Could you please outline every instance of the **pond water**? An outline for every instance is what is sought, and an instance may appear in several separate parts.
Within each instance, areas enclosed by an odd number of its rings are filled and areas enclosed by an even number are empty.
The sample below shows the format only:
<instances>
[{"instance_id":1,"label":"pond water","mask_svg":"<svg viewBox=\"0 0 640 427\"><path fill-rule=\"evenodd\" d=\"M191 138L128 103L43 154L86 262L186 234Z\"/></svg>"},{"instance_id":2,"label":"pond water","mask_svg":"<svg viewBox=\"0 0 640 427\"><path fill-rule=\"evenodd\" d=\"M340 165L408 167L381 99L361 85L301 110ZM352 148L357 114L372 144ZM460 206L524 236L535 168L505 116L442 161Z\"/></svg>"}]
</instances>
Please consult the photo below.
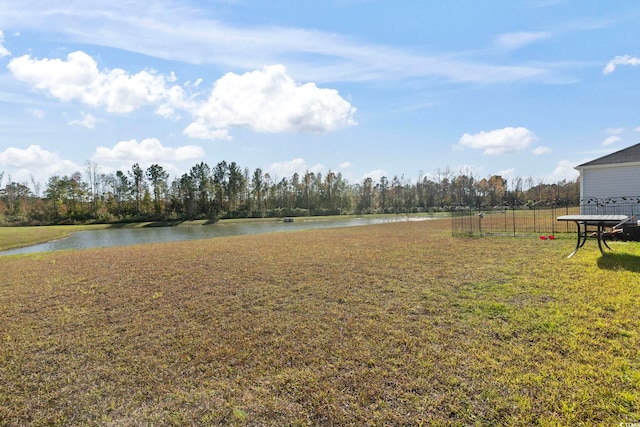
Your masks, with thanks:
<instances>
[{"instance_id":1,"label":"pond water","mask_svg":"<svg viewBox=\"0 0 640 427\"><path fill-rule=\"evenodd\" d=\"M9 255L75 249L83 249L100 247L123 246L137 244L179 241L251 234L258 234L272 232L357 226L403 221L410 221L434 219L430 217L419 216L415 217L398 215L386 217L365 217L337 219L333 218L329 220L297 218L292 222L277 221L259 222L241 222L231 223L219 222L211 225L166 227L156 227L92 230L74 232L69 237L27 247L3 251L0 255Z\"/></svg>"}]
</instances>

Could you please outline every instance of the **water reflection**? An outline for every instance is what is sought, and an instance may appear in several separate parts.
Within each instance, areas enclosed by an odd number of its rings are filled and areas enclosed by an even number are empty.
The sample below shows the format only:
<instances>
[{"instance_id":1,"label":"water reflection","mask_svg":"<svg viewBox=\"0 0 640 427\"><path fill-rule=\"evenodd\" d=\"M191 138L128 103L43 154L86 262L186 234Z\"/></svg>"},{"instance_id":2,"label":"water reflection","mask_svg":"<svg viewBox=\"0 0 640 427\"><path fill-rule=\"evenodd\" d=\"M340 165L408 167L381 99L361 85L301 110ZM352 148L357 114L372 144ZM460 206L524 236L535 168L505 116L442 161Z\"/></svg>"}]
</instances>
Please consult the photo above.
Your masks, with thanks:
<instances>
[{"instance_id":1,"label":"water reflection","mask_svg":"<svg viewBox=\"0 0 640 427\"><path fill-rule=\"evenodd\" d=\"M251 222L229 223L221 222L210 225L195 226L157 227L92 230L74 232L69 237L32 246L0 252L0 255L22 254L74 249L83 249L100 247L123 246L137 244L179 241L252 234L258 234L272 232L356 226L391 222L433 219L429 217L389 216L391 217L365 217L338 219L333 218L329 220L296 218L295 222L272 221L274 222Z\"/></svg>"}]
</instances>

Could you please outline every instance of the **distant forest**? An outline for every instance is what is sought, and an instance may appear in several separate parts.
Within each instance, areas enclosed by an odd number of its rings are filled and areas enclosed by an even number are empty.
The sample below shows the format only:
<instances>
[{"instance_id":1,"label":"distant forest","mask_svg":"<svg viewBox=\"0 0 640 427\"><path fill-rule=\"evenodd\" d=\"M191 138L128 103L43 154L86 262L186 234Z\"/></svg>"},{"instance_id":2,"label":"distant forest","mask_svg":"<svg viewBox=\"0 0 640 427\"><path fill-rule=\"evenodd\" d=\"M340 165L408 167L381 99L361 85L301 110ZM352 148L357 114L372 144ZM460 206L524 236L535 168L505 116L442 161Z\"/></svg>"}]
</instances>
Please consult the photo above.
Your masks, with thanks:
<instances>
[{"instance_id":1,"label":"distant forest","mask_svg":"<svg viewBox=\"0 0 640 427\"><path fill-rule=\"evenodd\" d=\"M536 182L531 178L517 178L509 180L497 175L484 178L475 177L470 171L453 172L448 168L430 176L421 175L413 181L402 176L383 177L377 181L367 178L357 183L349 183L339 172L296 174L287 178L275 178L258 168L252 172L247 168L243 169L236 163L223 161L212 167L201 162L181 176L170 180L170 175L162 166L155 164L144 170L136 163L127 171L104 174L96 163L87 162L83 171L67 176L51 176L44 186L32 179L32 183L17 183L0 171L0 224L65 224L70 223L158 221L202 219L280 217L352 214L433 212L455 210L463 207L482 208L498 207L527 208L544 205L579 205L579 183L563 181L553 184Z\"/></svg>"}]
</instances>

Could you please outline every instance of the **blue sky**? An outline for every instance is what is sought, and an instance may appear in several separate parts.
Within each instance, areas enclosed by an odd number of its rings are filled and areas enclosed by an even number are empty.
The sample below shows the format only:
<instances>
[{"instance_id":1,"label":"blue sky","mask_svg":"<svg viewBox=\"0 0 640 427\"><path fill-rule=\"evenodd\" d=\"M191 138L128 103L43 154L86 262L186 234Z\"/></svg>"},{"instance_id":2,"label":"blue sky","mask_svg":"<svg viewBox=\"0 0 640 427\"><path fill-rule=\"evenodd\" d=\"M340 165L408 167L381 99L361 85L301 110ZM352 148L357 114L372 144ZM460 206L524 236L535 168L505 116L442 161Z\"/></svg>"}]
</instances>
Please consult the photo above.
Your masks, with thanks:
<instances>
[{"instance_id":1,"label":"blue sky","mask_svg":"<svg viewBox=\"0 0 640 427\"><path fill-rule=\"evenodd\" d=\"M497 173L508 179L519 177L548 182L577 178L576 165L640 142L640 3L634 0L607 2L592 0L448 1L314 0L86 1L0 1L0 171L17 183L46 182L50 176L82 172L89 161L106 173L159 163L176 178L201 160L212 166L223 160L254 170L258 166L277 180L295 173L339 171L351 182L397 176L410 180L448 170L486 177Z\"/></svg>"}]
</instances>

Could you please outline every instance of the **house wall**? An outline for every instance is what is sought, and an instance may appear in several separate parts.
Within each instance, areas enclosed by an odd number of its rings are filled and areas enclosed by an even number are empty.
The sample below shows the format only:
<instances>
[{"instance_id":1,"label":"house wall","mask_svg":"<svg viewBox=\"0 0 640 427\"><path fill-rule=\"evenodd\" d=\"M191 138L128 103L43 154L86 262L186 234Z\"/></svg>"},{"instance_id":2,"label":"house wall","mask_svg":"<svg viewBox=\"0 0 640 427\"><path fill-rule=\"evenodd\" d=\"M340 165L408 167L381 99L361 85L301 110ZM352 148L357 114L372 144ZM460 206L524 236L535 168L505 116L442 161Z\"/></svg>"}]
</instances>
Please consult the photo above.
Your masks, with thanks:
<instances>
[{"instance_id":1,"label":"house wall","mask_svg":"<svg viewBox=\"0 0 640 427\"><path fill-rule=\"evenodd\" d=\"M581 176L581 199L584 203L590 198L605 199L615 197L640 197L640 163L630 163L628 164L619 164L587 167L580 170ZM618 207L616 212L606 212L613 213L625 214L630 216L639 214L640 206L627 206L626 208Z\"/></svg>"}]
</instances>

